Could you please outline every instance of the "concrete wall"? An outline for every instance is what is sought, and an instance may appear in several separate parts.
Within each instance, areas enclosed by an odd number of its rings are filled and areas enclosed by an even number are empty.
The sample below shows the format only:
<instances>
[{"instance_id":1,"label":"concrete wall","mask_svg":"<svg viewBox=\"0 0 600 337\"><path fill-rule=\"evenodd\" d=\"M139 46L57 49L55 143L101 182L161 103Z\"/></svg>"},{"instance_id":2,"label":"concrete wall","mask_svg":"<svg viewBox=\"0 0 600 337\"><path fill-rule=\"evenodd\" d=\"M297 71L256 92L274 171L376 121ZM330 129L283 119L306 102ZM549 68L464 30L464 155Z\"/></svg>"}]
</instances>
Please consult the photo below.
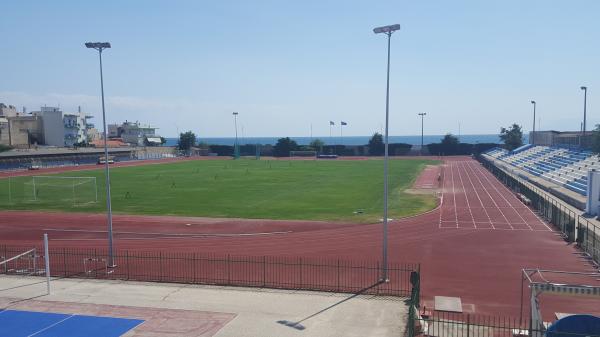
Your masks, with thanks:
<instances>
[{"instance_id":1,"label":"concrete wall","mask_svg":"<svg viewBox=\"0 0 600 337\"><path fill-rule=\"evenodd\" d=\"M46 145L59 146L64 146L64 127L63 120L62 111L58 110L44 110L39 113L43 121L43 125L44 139Z\"/></svg>"},{"instance_id":2,"label":"concrete wall","mask_svg":"<svg viewBox=\"0 0 600 337\"><path fill-rule=\"evenodd\" d=\"M0 117L0 144L8 146L10 146L10 141L9 124L7 119L5 118Z\"/></svg>"},{"instance_id":3,"label":"concrete wall","mask_svg":"<svg viewBox=\"0 0 600 337\"><path fill-rule=\"evenodd\" d=\"M10 140L11 146L22 147L29 145L31 139L31 144L44 144L43 120L37 116L22 116L20 117L14 117L8 118L9 124Z\"/></svg>"}]
</instances>

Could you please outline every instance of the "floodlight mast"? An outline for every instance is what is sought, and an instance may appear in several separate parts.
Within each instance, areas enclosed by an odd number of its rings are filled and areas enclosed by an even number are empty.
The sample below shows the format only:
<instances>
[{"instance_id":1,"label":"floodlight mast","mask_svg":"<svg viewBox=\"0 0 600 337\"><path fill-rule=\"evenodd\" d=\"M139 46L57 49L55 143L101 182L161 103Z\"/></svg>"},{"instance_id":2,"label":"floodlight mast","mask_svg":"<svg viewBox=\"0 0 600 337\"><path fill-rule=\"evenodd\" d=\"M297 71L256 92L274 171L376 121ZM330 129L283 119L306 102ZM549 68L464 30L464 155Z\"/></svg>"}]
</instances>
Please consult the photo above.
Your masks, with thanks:
<instances>
[{"instance_id":1,"label":"floodlight mast","mask_svg":"<svg viewBox=\"0 0 600 337\"><path fill-rule=\"evenodd\" d=\"M235 129L235 135L234 154L234 158L237 159L238 159L240 155L239 152L238 135L237 128L237 117L239 113L237 112L233 112Z\"/></svg>"},{"instance_id":2,"label":"floodlight mast","mask_svg":"<svg viewBox=\"0 0 600 337\"><path fill-rule=\"evenodd\" d=\"M580 89L584 91L584 110L582 134L582 142L580 142L580 145L583 145L583 142L585 142L586 130L586 120L587 100L587 87L585 86L581 86Z\"/></svg>"},{"instance_id":3,"label":"floodlight mast","mask_svg":"<svg viewBox=\"0 0 600 337\"><path fill-rule=\"evenodd\" d=\"M88 42L84 44L88 48L97 50L99 53L101 94L103 123L104 148L104 152L106 188L107 208L108 238L108 266L112 268L116 267L114 260L113 235L112 212L110 186L110 179L109 162L107 144L108 139L107 134L107 129L105 113L105 104L103 84L102 57L102 52L104 49L111 48L110 42Z\"/></svg>"},{"instance_id":4,"label":"floodlight mast","mask_svg":"<svg viewBox=\"0 0 600 337\"><path fill-rule=\"evenodd\" d=\"M418 113L419 116L421 116L421 147L420 154L423 155L423 148L424 144L423 140L424 136L424 116L428 114L425 113Z\"/></svg>"},{"instance_id":5,"label":"floodlight mast","mask_svg":"<svg viewBox=\"0 0 600 337\"><path fill-rule=\"evenodd\" d=\"M400 30L400 25L397 24L386 26L374 28L373 30L375 34L386 34L388 39L387 58L387 71L386 94L386 107L385 124L384 147L384 199L383 222L383 232L382 255L383 255L382 270L380 281L387 282L389 281L388 268L388 210L388 142L389 120L389 91L390 69L390 52L391 36L395 31Z\"/></svg>"},{"instance_id":6,"label":"floodlight mast","mask_svg":"<svg viewBox=\"0 0 600 337\"><path fill-rule=\"evenodd\" d=\"M532 138L530 142L533 145L535 145L535 129L536 111L536 101L532 100L531 100L531 104L533 105L533 125Z\"/></svg>"}]
</instances>

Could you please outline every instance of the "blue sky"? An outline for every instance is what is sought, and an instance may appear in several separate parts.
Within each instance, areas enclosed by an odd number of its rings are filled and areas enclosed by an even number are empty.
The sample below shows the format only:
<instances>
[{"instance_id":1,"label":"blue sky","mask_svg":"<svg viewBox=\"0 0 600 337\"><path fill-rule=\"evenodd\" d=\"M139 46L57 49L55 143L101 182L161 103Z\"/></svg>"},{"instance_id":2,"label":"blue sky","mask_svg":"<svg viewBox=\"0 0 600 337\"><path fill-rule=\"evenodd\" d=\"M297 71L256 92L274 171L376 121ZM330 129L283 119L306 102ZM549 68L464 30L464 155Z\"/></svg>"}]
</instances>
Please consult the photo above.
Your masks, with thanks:
<instances>
[{"instance_id":1,"label":"blue sky","mask_svg":"<svg viewBox=\"0 0 600 337\"><path fill-rule=\"evenodd\" d=\"M579 86L588 85L588 128L600 122L596 98L600 93L600 0L554 1L512 0L496 1L184 1L21 1L1 2L0 37L3 52L0 61L0 101L36 111L41 105L60 106L65 111L75 111L78 105L95 116L97 125L101 124L97 54L83 47L85 41L110 41L114 47L103 54L108 121L137 120L157 126L161 135L170 136L189 129L206 138L233 135L232 111L237 111L246 136L309 136L311 123L314 135L329 135L329 120L348 122L344 135L368 135L380 130L384 120L386 37L373 34L372 27L400 22L402 30L393 35L390 124L391 135L420 134L419 112L426 112L425 134L457 133L460 122L462 134L497 133L500 127L516 122L529 131L532 121L530 99L537 100L542 129L577 130L582 119L583 96Z\"/></svg>"}]
</instances>

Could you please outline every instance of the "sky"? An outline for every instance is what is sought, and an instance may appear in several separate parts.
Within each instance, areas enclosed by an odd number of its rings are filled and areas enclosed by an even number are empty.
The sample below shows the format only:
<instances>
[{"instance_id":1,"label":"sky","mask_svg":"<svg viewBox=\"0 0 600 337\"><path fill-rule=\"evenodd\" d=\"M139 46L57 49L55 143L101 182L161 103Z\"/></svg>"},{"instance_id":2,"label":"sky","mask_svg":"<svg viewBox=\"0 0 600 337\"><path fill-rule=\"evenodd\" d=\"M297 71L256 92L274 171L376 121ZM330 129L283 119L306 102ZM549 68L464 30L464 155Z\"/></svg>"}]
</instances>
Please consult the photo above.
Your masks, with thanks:
<instances>
[{"instance_id":1,"label":"sky","mask_svg":"<svg viewBox=\"0 0 600 337\"><path fill-rule=\"evenodd\" d=\"M459 133L466 134L498 134L500 127L518 123L528 132L533 122L531 99L536 100L540 129L578 130L583 117L583 85L588 86L588 130L600 121L600 104L595 103L600 91L600 0L410 1L334 1L322 0L284 1L150 1L37 1L25 0L0 2L0 56L0 102L38 111L40 106L60 106L64 112L75 112L78 106L94 116L95 125L102 126L98 53L83 46L86 41L109 41L113 47L103 53L107 122L138 121L158 127L158 133L169 138L189 129L202 137L226 137L234 135L233 110L238 112L238 130L245 136L311 136L329 136L329 121L335 121L334 135L341 121L347 122L343 135L368 135L381 130L385 122L386 36L373 34L374 27L398 23L403 27L392 36L390 94L390 135L420 135L420 112L425 112L425 134Z\"/></svg>"}]
</instances>

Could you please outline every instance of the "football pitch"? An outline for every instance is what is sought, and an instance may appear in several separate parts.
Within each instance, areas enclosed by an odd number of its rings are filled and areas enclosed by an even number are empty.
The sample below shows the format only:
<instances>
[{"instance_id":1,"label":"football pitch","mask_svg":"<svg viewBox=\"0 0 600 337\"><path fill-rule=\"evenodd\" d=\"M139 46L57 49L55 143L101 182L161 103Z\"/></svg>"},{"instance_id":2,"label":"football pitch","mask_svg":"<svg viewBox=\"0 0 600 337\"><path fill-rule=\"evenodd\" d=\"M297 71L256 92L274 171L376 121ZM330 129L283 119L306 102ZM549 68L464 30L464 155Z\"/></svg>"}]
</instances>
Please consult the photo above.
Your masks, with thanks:
<instances>
[{"instance_id":1,"label":"football pitch","mask_svg":"<svg viewBox=\"0 0 600 337\"><path fill-rule=\"evenodd\" d=\"M143 166L117 167L111 169L111 190L113 212L123 214L164 215L195 216L229 218L347 221L366 223L380 221L383 204L383 160L260 160L242 159L238 160L202 160ZM0 210L40 210L102 213L106 208L104 171L101 166L96 170L72 171L51 176L76 178L16 177L0 180ZM389 217L396 218L418 214L436 207L435 196L410 194L405 192L412 184L425 165L438 163L431 160L407 159L394 159L390 161L389 190Z\"/></svg>"}]
</instances>

